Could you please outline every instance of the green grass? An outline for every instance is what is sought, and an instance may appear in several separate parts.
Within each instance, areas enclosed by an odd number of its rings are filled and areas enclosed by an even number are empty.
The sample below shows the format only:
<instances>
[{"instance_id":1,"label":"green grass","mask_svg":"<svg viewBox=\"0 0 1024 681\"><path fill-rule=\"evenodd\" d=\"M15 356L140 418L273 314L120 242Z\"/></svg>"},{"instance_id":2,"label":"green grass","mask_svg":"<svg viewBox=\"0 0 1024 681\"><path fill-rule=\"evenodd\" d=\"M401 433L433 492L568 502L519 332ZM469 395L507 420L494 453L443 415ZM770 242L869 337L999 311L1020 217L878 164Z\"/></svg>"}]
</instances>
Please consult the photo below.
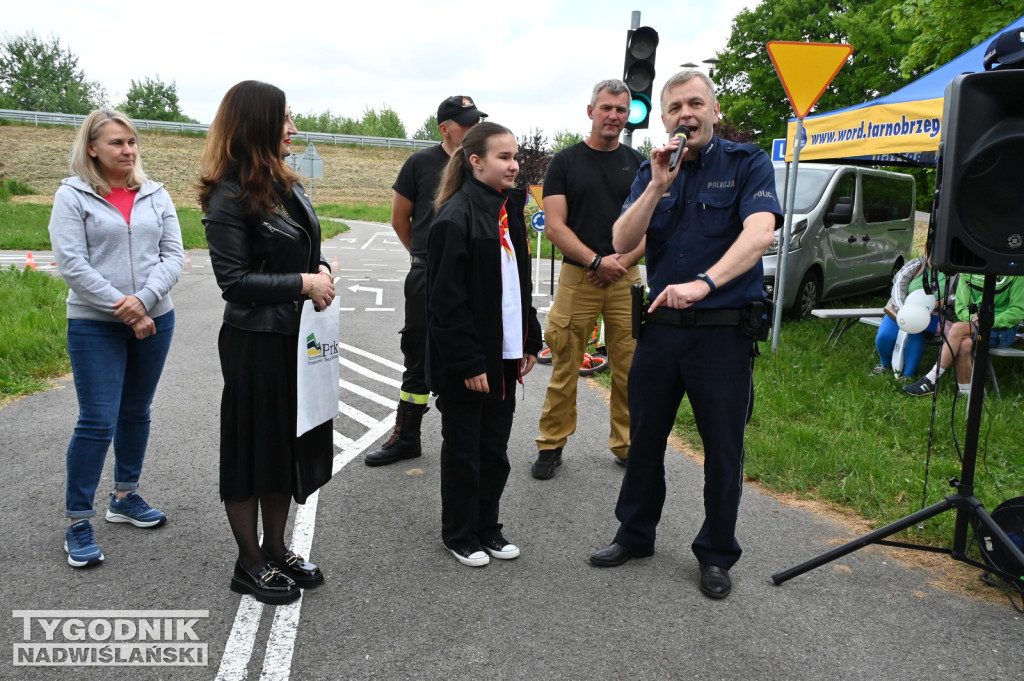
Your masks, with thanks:
<instances>
[{"instance_id":1,"label":"green grass","mask_svg":"<svg viewBox=\"0 0 1024 681\"><path fill-rule=\"evenodd\" d=\"M44 389L50 378L68 373L71 366L66 351L66 321L65 302L68 287L61 279L32 270L20 271L12 267L0 272L0 349L0 402L13 396L28 394Z\"/></svg>"},{"instance_id":2,"label":"green grass","mask_svg":"<svg viewBox=\"0 0 1024 681\"><path fill-rule=\"evenodd\" d=\"M48 228L51 206L32 204L17 204L0 202L0 250L51 250ZM207 248L204 226L201 221L202 211L192 208L178 208L177 212L184 246L186 250ZM348 230L348 225L331 220L323 220L321 226L323 238L326 239Z\"/></svg>"},{"instance_id":3,"label":"green grass","mask_svg":"<svg viewBox=\"0 0 1024 681\"><path fill-rule=\"evenodd\" d=\"M784 321L777 353L771 353L771 342L760 344L763 356L755 362L755 410L746 434L746 473L749 478L773 490L825 501L854 511L879 526L896 520L921 508L933 400L908 396L892 376L869 376L869 370L878 362L874 347L875 328L859 324L846 333L837 348L824 345L832 324L829 320ZM975 494L989 510L1024 489L1024 454L1021 450L1020 414L1024 408L1024 366L1018 359L995 357L993 366L1000 382L1001 398L988 391L981 428ZM955 382L947 378L940 383L926 505L934 504L952 491L946 480L961 475L957 441L962 451L966 428L966 402L961 398L954 404ZM893 538L949 547L956 514L945 513ZM677 416L676 430L697 452L702 450L688 401L684 399ZM883 306L884 297L839 301L838 307ZM922 373L934 362L936 349L930 346L922 363ZM598 377L607 386L610 376L606 372Z\"/></svg>"},{"instance_id":4,"label":"green grass","mask_svg":"<svg viewBox=\"0 0 1024 681\"><path fill-rule=\"evenodd\" d=\"M8 179L0 183L0 202L8 202L11 196L20 195L32 195L37 193L32 187L25 183L15 179Z\"/></svg>"},{"instance_id":5,"label":"green grass","mask_svg":"<svg viewBox=\"0 0 1024 681\"><path fill-rule=\"evenodd\" d=\"M202 211L192 208L178 208L177 213L184 247L186 250L199 249L206 249L208 245L206 240L204 224L200 221L203 215Z\"/></svg>"},{"instance_id":6,"label":"green grass","mask_svg":"<svg viewBox=\"0 0 1024 681\"><path fill-rule=\"evenodd\" d=\"M48 228L51 210L51 206L34 204L18 204L6 202L0 202L0 250L50 250L50 242Z\"/></svg>"},{"instance_id":7,"label":"green grass","mask_svg":"<svg viewBox=\"0 0 1024 681\"><path fill-rule=\"evenodd\" d=\"M333 204L322 204L316 206L316 212L318 216L384 223L389 225L391 218L391 205L356 203L343 205Z\"/></svg>"}]
</instances>

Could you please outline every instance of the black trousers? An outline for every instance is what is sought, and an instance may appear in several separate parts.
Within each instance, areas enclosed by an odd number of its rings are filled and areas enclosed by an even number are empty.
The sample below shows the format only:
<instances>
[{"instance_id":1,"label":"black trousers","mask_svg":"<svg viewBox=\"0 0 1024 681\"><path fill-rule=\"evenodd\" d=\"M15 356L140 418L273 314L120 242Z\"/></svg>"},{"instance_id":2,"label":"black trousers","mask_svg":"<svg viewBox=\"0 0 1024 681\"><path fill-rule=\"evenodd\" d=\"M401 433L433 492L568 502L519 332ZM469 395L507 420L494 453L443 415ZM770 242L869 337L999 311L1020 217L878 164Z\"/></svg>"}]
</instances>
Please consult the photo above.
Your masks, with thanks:
<instances>
[{"instance_id":1,"label":"black trousers","mask_svg":"<svg viewBox=\"0 0 1024 681\"><path fill-rule=\"evenodd\" d=\"M404 357L404 370L401 390L407 393L424 396L430 395L426 384L425 371L425 359L427 342L426 299L426 265L413 264L404 282L405 309L405 324L400 332L401 336L400 347Z\"/></svg>"},{"instance_id":2,"label":"black trousers","mask_svg":"<svg viewBox=\"0 0 1024 681\"><path fill-rule=\"evenodd\" d=\"M653 549L666 495L664 456L669 436L683 395L688 397L704 450L704 521L691 547L699 562L728 569L738 561L742 551L734 535L742 487L745 428L753 410L752 357L753 341L742 334L737 326L684 328L662 324L646 324L635 351L629 377L629 401L631 420L631 444L616 510L620 526L614 542L638 550Z\"/></svg>"},{"instance_id":3,"label":"black trousers","mask_svg":"<svg viewBox=\"0 0 1024 681\"><path fill-rule=\"evenodd\" d=\"M442 535L443 543L449 548L478 547L481 541L500 536L502 525L499 521L499 505L510 471L507 449L515 408L515 392L518 360L505 360L504 399L455 399L442 393L435 404L441 413L442 432L441 463ZM502 386L490 386L491 392L501 395Z\"/></svg>"}]
</instances>

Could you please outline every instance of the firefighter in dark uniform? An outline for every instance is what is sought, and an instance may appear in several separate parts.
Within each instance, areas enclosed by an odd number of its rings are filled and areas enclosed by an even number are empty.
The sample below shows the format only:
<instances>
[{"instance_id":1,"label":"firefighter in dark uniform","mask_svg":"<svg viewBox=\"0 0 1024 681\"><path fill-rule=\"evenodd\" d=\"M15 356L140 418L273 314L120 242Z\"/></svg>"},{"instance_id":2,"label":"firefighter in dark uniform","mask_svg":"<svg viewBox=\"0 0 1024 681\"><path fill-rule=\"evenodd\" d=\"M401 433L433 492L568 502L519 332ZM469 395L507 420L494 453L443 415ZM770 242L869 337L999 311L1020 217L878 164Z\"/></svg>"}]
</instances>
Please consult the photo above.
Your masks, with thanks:
<instances>
[{"instance_id":1,"label":"firefighter in dark uniform","mask_svg":"<svg viewBox=\"0 0 1024 681\"><path fill-rule=\"evenodd\" d=\"M682 124L691 128L679 165L670 173L670 157L679 145L676 136L643 164L612 234L616 252L628 252L645 234L650 301L629 375L631 442L616 511L620 526L613 543L590 556L592 565L611 568L636 557L651 556L666 494L664 459L667 442L683 395L688 397L705 452L704 523L691 546L700 566L700 590L711 598L725 598L732 589L728 571L741 556L735 530L742 485L745 428L753 409L752 373L758 327L766 328L761 256L773 240L775 228L781 224L781 210L775 192L774 169L768 157L755 146L720 140L713 132L720 112L712 81L700 72L688 71L671 77L661 92L662 120L668 132Z\"/></svg>"},{"instance_id":2,"label":"firefighter in dark uniform","mask_svg":"<svg viewBox=\"0 0 1024 681\"><path fill-rule=\"evenodd\" d=\"M429 392L425 380L426 326L426 265L427 233L434 216L433 205L442 173L452 153L461 146L464 135L486 114L478 110L469 96L456 95L445 99L437 110L438 127L443 139L441 144L414 153L404 163L393 186L394 191L391 224L403 245L410 253L410 269L404 284L405 306L405 324L401 332L401 345L405 367L393 431L381 447L368 453L363 459L367 466L379 466L421 456L420 428L423 415L428 410Z\"/></svg>"}]
</instances>

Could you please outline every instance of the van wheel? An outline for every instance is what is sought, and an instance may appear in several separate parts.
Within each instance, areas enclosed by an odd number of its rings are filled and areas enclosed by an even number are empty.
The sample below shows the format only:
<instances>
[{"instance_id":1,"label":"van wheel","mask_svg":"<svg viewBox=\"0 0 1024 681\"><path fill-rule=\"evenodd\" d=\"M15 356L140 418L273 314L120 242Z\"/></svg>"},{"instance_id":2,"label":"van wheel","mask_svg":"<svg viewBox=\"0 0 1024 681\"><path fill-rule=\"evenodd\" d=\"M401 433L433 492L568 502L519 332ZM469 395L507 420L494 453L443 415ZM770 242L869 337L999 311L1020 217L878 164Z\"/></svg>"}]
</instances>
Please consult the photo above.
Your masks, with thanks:
<instances>
[{"instance_id":1,"label":"van wheel","mask_svg":"<svg viewBox=\"0 0 1024 681\"><path fill-rule=\"evenodd\" d=\"M894 263L890 275L889 280L890 284L895 281L896 276L902 268L904 264L902 258L898 258Z\"/></svg>"},{"instance_id":2,"label":"van wheel","mask_svg":"<svg viewBox=\"0 0 1024 681\"><path fill-rule=\"evenodd\" d=\"M820 300L820 284L817 275L813 272L809 271L804 276L800 283L794 305L791 311L791 315L796 319L805 319L811 317L811 311L816 307Z\"/></svg>"}]
</instances>

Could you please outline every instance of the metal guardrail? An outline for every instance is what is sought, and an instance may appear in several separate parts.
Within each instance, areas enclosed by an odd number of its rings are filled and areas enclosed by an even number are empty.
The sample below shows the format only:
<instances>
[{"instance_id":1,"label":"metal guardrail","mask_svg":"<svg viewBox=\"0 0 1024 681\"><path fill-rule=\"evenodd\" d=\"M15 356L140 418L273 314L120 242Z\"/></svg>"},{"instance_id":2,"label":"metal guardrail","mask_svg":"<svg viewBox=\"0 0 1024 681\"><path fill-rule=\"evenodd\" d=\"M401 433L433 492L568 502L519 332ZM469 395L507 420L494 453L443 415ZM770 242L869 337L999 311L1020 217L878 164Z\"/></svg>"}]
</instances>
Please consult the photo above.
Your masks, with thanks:
<instances>
[{"instance_id":1,"label":"metal guardrail","mask_svg":"<svg viewBox=\"0 0 1024 681\"><path fill-rule=\"evenodd\" d=\"M296 136L308 142L396 148L426 149L439 143L435 141L427 140L401 139L300 131ZM0 118L38 125L67 125L79 127L87 116L71 114L23 111L0 109ZM132 119L133 124L140 130L160 130L176 132L204 133L209 129L209 124L203 124Z\"/></svg>"}]
</instances>

